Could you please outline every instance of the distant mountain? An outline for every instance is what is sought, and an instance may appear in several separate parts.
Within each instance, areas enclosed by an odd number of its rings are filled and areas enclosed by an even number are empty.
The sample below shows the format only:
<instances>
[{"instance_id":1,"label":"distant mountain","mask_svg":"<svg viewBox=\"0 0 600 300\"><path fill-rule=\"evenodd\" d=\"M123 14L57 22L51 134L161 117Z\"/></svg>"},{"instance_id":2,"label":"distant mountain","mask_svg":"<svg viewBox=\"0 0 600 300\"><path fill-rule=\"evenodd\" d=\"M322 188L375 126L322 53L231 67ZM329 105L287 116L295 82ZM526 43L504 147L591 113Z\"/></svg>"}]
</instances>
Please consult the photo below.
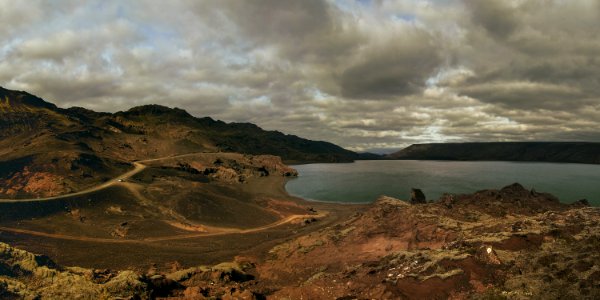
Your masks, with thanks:
<instances>
[{"instance_id":1,"label":"distant mountain","mask_svg":"<svg viewBox=\"0 0 600 300\"><path fill-rule=\"evenodd\" d=\"M373 158L367 154L358 154L327 142L309 140L275 131L266 131L251 123L227 123L207 117L197 118L181 109L155 105L138 106L124 112L110 113L101 113L77 107L63 109L26 92L8 90L0 87L0 196L14 196L41 195L35 191L50 190L61 193L81 188L103 179L109 178L128 168L131 161L197 152L234 152L250 154L271 154L280 156L287 162L349 162L359 158Z\"/></svg>"},{"instance_id":2,"label":"distant mountain","mask_svg":"<svg viewBox=\"0 0 600 300\"><path fill-rule=\"evenodd\" d=\"M386 158L394 159L415 160L448 160L471 161L517 161L550 162L600 164L600 143L578 142L494 142L490 143L447 143L415 144L387 156Z\"/></svg>"}]
</instances>

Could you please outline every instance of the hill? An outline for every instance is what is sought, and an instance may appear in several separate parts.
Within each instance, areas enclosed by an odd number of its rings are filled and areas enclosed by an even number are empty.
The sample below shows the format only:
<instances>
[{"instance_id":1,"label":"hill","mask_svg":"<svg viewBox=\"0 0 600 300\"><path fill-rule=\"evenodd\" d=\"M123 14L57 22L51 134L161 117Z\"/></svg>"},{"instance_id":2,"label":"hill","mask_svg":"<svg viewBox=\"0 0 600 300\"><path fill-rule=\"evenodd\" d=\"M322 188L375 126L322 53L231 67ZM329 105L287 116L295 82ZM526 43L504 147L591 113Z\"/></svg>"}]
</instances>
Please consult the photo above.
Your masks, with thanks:
<instances>
[{"instance_id":1,"label":"hill","mask_svg":"<svg viewBox=\"0 0 600 300\"><path fill-rule=\"evenodd\" d=\"M116 176L131 167L131 161L199 152L234 152L248 154L270 154L280 156L285 162L350 162L363 156L330 143L321 141L313 141L275 131L266 131L251 123L227 123L207 117L197 118L181 109L155 105L146 105L115 113L101 113L77 107L63 109L27 92L8 90L0 87L0 198L10 197L51 196L81 189Z\"/></svg>"},{"instance_id":2,"label":"hill","mask_svg":"<svg viewBox=\"0 0 600 300\"><path fill-rule=\"evenodd\" d=\"M415 144L387 156L387 158L393 159L416 160L448 160L471 161L521 161L544 162L582 163L591 164L600 164L600 143L576 142L494 142L490 143L447 143Z\"/></svg>"},{"instance_id":3,"label":"hill","mask_svg":"<svg viewBox=\"0 0 600 300\"><path fill-rule=\"evenodd\" d=\"M94 251L80 251L84 263L94 266L94 252L111 253L110 261L127 258L115 271L85 267L68 267L48 256L38 255L0 243L0 299L283 299L597 299L600 295L600 255L597 250L600 245L600 211L580 203L569 205L561 203L550 194L528 191L517 183L500 189L484 190L473 194L447 195L432 203L412 204L386 196L367 206L355 207L356 212L324 226L326 219L290 224L288 230L302 233L285 235L273 244L266 243L265 249L236 255L218 264L171 264L170 268L162 270L155 268L137 270L128 268L130 263L141 263L143 259L160 251L135 252L150 246L139 241L127 249L125 243L113 245L120 255L113 255L103 244L94 243ZM182 259L172 242L160 244L168 257ZM225 247L229 248L246 240L239 235L230 238ZM209 242L186 243L186 247L213 244ZM196 257L201 256L195 251L187 250Z\"/></svg>"}]
</instances>

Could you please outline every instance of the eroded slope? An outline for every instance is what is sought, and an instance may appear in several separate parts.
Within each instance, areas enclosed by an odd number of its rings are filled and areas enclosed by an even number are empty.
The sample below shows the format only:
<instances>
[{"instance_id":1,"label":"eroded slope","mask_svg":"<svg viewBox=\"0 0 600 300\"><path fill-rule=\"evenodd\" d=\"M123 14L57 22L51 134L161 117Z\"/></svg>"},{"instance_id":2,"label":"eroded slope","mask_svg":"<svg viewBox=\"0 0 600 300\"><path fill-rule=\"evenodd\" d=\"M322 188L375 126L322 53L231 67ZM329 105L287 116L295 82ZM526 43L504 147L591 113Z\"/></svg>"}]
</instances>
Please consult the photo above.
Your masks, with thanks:
<instances>
[{"instance_id":1,"label":"eroded slope","mask_svg":"<svg viewBox=\"0 0 600 300\"><path fill-rule=\"evenodd\" d=\"M499 190L487 190L468 195L447 195L435 203L411 205L397 199L382 197L369 208L347 219L312 232L291 238L271 249L266 257L260 254L239 256L233 262L212 267L174 268L173 272L142 274L145 289L136 292L139 296L160 295L174 299L285 299L557 299L561 298L596 299L600 296L600 254L596 251L600 246L600 209L585 206L583 201L572 205L561 204L551 195L526 190L517 183ZM23 281L23 275L12 273L5 276L6 280Z\"/></svg>"}]
</instances>

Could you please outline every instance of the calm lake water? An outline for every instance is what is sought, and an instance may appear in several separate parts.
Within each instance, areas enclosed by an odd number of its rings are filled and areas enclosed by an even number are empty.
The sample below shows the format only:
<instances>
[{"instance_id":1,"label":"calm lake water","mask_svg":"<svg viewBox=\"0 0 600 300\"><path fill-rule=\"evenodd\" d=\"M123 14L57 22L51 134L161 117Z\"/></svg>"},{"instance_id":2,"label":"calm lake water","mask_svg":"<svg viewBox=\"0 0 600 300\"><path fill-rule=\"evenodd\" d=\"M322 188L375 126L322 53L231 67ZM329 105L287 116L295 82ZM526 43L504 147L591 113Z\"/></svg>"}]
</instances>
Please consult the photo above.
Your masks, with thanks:
<instances>
[{"instance_id":1,"label":"calm lake water","mask_svg":"<svg viewBox=\"0 0 600 300\"><path fill-rule=\"evenodd\" d=\"M569 203L581 199L588 199L593 206L600 206L600 165L508 162L464 162L442 161L360 161L344 164L311 164L294 166L300 173L299 177L288 182L286 188L290 194L307 199L332 202L366 203L376 200L381 194L407 200L413 187L422 189L428 199L437 199L444 193L470 193L484 189L498 189L518 181L528 189L535 188L536 191L554 194L563 202Z\"/></svg>"}]
</instances>

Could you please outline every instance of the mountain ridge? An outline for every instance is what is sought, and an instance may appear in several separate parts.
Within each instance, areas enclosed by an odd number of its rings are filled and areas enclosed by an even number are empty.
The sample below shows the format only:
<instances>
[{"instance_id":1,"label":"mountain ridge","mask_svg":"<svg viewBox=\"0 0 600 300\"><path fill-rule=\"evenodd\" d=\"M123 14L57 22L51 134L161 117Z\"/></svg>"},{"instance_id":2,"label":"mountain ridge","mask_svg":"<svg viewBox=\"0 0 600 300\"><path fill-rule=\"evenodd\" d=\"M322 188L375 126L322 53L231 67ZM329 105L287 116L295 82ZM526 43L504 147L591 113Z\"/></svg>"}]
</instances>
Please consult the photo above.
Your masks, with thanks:
<instances>
[{"instance_id":1,"label":"mountain ridge","mask_svg":"<svg viewBox=\"0 0 600 300\"><path fill-rule=\"evenodd\" d=\"M412 160L445 160L468 161L520 161L545 162L600 164L600 143L588 142L466 142L464 143L439 143L415 144L394 153L388 155L385 157L389 159Z\"/></svg>"},{"instance_id":2,"label":"mountain ridge","mask_svg":"<svg viewBox=\"0 0 600 300\"><path fill-rule=\"evenodd\" d=\"M88 187L99 180L106 180L123 172L132 161L199 152L234 152L253 155L268 154L279 156L288 163L327 162L351 162L364 156L328 142L310 140L276 131L267 131L252 123L228 123L208 117L196 117L179 108L172 108L156 104L133 107L128 110L114 113L98 112L80 107L62 108L29 93L0 88L0 193L0 197L11 197L50 196Z\"/></svg>"},{"instance_id":3,"label":"mountain ridge","mask_svg":"<svg viewBox=\"0 0 600 300\"><path fill-rule=\"evenodd\" d=\"M300 139L308 144L312 142L327 146L334 152L345 156L342 160L350 160L354 158L358 158L358 154L354 152L325 141L316 141L305 139L295 135L287 134L277 131L273 131L265 130L255 124L247 122L232 122L228 123L220 120L216 120L210 117L197 117L190 114L183 109L156 104L150 104L131 107L130 109L113 113L103 112L98 112L81 107L60 108L50 102L45 101L41 98L24 91L11 90L0 87L0 99L8 106L24 106L32 108L45 108L65 116L83 121L99 121L90 119L99 118L114 119L125 118L129 119L152 117L156 117L159 122L171 121L184 123L189 122L193 122L197 125L212 127L217 130L229 129L242 130L253 130L262 132L275 134L279 137L283 136ZM144 122L149 120L132 120ZM98 125L96 124L84 124L87 125Z\"/></svg>"},{"instance_id":4,"label":"mountain ridge","mask_svg":"<svg viewBox=\"0 0 600 300\"><path fill-rule=\"evenodd\" d=\"M0 109L4 107L9 107L30 106L40 108L56 109L57 106L38 97L24 91L18 91L6 89L0 86Z\"/></svg>"}]
</instances>

